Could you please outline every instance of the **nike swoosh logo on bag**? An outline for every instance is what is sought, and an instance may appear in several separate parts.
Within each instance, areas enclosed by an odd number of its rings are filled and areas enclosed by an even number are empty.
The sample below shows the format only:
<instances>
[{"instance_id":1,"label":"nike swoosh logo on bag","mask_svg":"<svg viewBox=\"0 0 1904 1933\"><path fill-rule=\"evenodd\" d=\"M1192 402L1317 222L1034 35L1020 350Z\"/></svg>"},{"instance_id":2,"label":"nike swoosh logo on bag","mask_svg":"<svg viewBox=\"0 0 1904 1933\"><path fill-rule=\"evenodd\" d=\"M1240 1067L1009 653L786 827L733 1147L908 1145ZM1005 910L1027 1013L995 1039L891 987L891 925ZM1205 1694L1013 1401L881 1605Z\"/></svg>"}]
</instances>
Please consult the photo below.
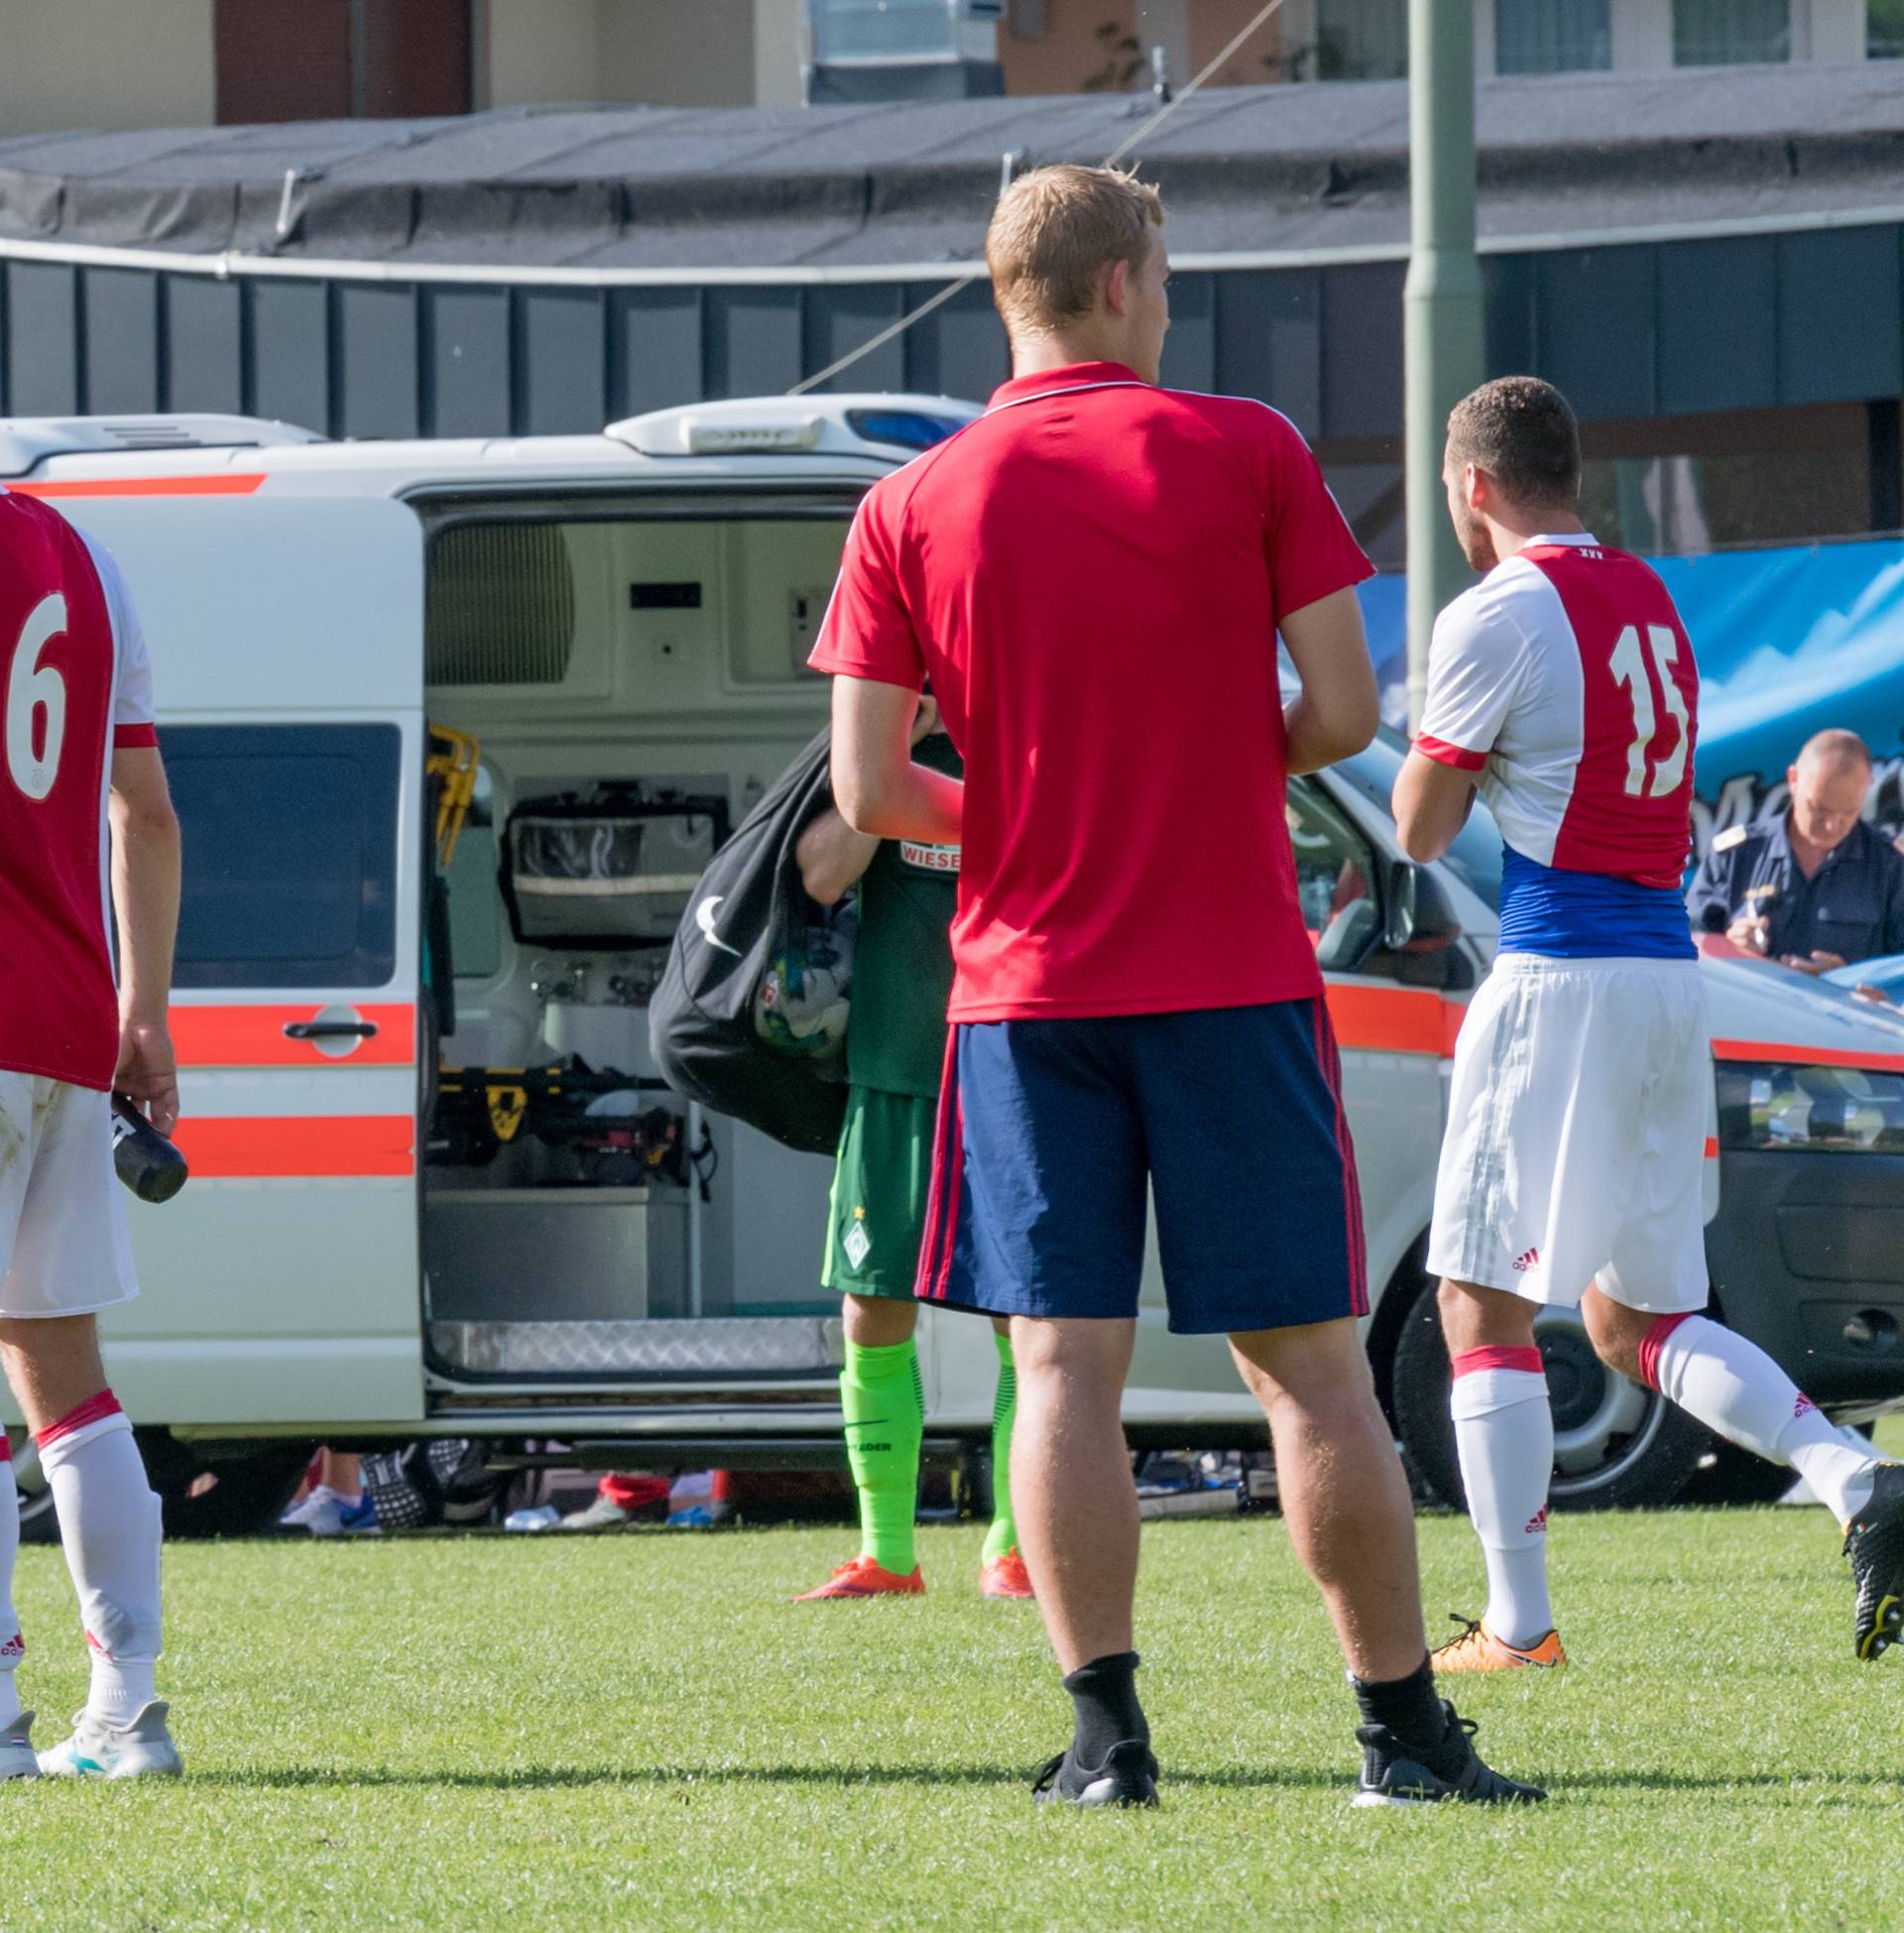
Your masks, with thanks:
<instances>
[{"instance_id":1,"label":"nike swoosh logo on bag","mask_svg":"<svg viewBox=\"0 0 1904 1933\"><path fill-rule=\"evenodd\" d=\"M719 937L715 929L715 920L725 896L713 896L700 903L696 908L695 917L698 928L709 944L727 952L737 958L742 957L740 950Z\"/></svg>"}]
</instances>

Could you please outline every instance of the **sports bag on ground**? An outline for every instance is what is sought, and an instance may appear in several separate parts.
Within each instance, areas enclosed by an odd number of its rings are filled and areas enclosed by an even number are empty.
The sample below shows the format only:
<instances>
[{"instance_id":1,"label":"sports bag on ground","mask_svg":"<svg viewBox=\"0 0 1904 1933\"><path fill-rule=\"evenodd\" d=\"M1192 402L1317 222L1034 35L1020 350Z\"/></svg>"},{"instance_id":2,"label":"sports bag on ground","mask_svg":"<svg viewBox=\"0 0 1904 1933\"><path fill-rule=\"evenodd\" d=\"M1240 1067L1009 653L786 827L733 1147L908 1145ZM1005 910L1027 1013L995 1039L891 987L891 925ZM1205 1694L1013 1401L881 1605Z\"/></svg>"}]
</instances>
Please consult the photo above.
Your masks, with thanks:
<instances>
[{"instance_id":1,"label":"sports bag on ground","mask_svg":"<svg viewBox=\"0 0 1904 1933\"><path fill-rule=\"evenodd\" d=\"M836 1146L845 1114L845 1034L855 917L847 907L824 908L803 891L796 852L799 834L832 803L828 733L822 732L799 754L710 862L689 899L650 1007L651 1042L662 1076L680 1095L749 1124L798 1151L832 1152Z\"/></svg>"}]
</instances>

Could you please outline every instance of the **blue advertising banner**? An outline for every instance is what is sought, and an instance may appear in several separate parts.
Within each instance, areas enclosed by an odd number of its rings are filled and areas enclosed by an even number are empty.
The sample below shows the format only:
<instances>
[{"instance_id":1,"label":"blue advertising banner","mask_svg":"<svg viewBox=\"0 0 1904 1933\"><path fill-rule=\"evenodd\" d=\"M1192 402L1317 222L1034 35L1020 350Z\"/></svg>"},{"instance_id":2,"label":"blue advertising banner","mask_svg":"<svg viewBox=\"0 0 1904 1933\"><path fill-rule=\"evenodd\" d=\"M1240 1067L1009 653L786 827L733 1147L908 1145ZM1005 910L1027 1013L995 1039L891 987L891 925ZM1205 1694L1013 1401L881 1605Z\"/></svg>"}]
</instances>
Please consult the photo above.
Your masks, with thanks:
<instances>
[{"instance_id":1,"label":"blue advertising banner","mask_svg":"<svg viewBox=\"0 0 1904 1933\"><path fill-rule=\"evenodd\" d=\"M1701 666L1701 704L1696 832L1700 854L1714 833L1783 804L1786 769L1807 737L1828 726L1857 731L1872 749L1876 776L1865 814L1893 834L1904 824L1904 540L1884 539L1796 547L1653 559L1681 611ZM1387 722L1405 729L1405 590L1401 575L1372 578L1360 593Z\"/></svg>"}]
</instances>

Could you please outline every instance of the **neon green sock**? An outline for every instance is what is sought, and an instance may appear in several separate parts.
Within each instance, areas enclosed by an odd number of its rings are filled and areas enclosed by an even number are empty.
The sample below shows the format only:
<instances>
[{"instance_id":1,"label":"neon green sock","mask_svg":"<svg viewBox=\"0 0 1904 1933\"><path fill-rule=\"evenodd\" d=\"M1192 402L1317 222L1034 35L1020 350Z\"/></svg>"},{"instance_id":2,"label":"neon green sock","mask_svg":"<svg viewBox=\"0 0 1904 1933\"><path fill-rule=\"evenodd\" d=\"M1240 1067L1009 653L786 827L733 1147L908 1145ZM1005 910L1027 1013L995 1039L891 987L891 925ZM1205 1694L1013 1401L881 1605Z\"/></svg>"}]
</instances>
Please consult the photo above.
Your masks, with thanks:
<instances>
[{"instance_id":1,"label":"neon green sock","mask_svg":"<svg viewBox=\"0 0 1904 1933\"><path fill-rule=\"evenodd\" d=\"M1010 1463L1016 1394L1015 1370L1009 1337L995 1331L995 1340L1000 1360L992 1438L993 1450L992 1477L994 1496L994 1517L983 1548L984 1562L1016 1548L1016 1536L1010 1492Z\"/></svg>"},{"instance_id":2,"label":"neon green sock","mask_svg":"<svg viewBox=\"0 0 1904 1933\"><path fill-rule=\"evenodd\" d=\"M914 1341L890 1346L865 1348L848 1340L840 1384L849 1461L859 1498L863 1554L900 1577L914 1569L914 1529L923 1424L923 1389Z\"/></svg>"}]
</instances>

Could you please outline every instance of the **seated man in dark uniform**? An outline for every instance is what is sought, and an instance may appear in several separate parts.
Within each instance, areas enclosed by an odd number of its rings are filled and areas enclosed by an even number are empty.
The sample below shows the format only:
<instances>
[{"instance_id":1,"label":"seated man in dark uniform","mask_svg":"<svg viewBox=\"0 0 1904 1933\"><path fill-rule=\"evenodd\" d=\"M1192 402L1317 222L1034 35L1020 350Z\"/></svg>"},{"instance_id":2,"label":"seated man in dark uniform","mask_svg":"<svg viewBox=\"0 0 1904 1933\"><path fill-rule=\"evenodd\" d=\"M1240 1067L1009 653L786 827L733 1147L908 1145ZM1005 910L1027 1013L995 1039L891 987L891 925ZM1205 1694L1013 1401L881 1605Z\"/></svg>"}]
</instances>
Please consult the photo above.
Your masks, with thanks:
<instances>
[{"instance_id":1,"label":"seated man in dark uniform","mask_svg":"<svg viewBox=\"0 0 1904 1933\"><path fill-rule=\"evenodd\" d=\"M1862 740L1849 731L1830 730L1813 736L1788 772L1789 806L1746 825L1732 827L1715 837L1687 898L1695 930L1725 933L1738 948L1815 975L1869 958L1904 951L1904 855L1859 816L1873 777L1870 755Z\"/></svg>"}]
</instances>

